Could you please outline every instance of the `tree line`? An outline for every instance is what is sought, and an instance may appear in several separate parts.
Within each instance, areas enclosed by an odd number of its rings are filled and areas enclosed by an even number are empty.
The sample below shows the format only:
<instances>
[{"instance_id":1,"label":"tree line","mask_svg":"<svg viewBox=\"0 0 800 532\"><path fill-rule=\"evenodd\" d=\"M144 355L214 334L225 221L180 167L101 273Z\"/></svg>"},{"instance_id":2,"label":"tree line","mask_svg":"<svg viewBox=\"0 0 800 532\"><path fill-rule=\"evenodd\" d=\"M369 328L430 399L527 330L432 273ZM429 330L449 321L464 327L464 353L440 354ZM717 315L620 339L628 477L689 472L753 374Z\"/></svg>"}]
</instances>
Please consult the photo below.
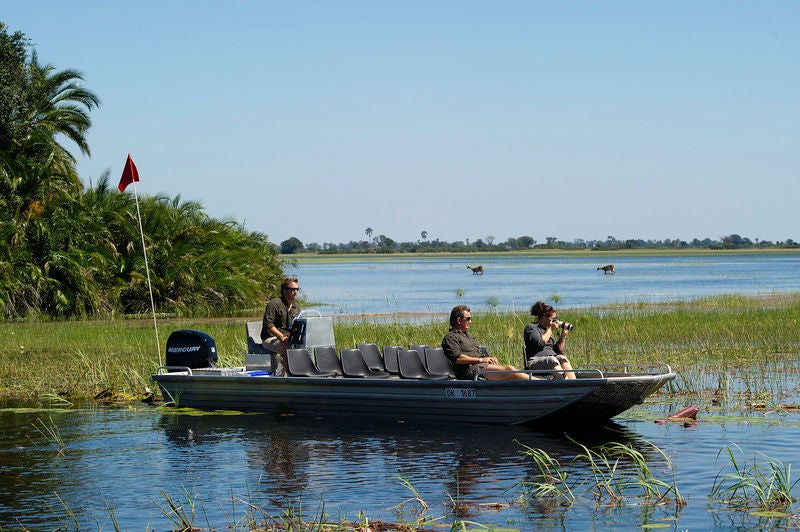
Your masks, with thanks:
<instances>
[{"instance_id":1,"label":"tree line","mask_svg":"<svg viewBox=\"0 0 800 532\"><path fill-rule=\"evenodd\" d=\"M83 74L72 69L62 70L41 62L23 32L8 33L6 24L0 21L0 310L6 319L38 317L103 317L150 312L150 296L134 195L117 191L107 172L85 187L76 170L76 160L68 147L90 156L86 135L91 125L90 113L100 106L100 98L81 84ZM155 310L162 314L183 315L231 312L250 307L277 291L283 273L276 249L262 233L245 231L237 222L209 218L199 203L161 196L142 195L139 202Z\"/></svg>"},{"instance_id":2,"label":"tree line","mask_svg":"<svg viewBox=\"0 0 800 532\"><path fill-rule=\"evenodd\" d=\"M800 245L791 239L779 242L748 238L733 234L714 239L707 238L688 241L677 239L653 240L633 239L619 240L609 235L606 240L588 240L578 239L568 242L552 237L547 237L545 242L540 243L530 236L522 236L497 242L494 236L489 236L472 241L452 241L429 240L427 231L421 231L421 239L413 242L397 242L384 235L372 236L374 231L369 227L365 231L366 239L344 243L310 243L305 245L296 237L292 237L280 243L280 253L285 254L293 254L305 252L324 254L351 253L405 253L428 252L495 252L539 249L544 250L582 250L609 251L629 249L707 249L796 248Z\"/></svg>"}]
</instances>

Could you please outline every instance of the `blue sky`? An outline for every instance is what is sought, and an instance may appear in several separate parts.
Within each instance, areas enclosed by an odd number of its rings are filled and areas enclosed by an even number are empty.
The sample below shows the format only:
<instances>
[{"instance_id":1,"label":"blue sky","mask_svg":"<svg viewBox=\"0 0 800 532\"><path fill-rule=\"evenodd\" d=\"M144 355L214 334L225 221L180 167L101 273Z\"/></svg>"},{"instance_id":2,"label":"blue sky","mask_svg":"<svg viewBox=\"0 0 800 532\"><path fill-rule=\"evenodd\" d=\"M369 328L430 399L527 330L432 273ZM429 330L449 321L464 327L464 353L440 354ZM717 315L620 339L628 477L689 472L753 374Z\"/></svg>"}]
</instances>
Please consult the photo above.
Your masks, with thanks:
<instances>
[{"instance_id":1,"label":"blue sky","mask_svg":"<svg viewBox=\"0 0 800 532\"><path fill-rule=\"evenodd\" d=\"M143 1L135 2L29 0L5 3L0 20L31 38L42 62L83 72L86 85L102 99L88 137L92 158L79 158L79 173L87 184L108 170L115 185L130 152L141 174L138 193L177 196L202 203L211 217L236 219L249 230L265 232L276 243L295 235L306 244L365 239L365 227L399 241L417 240L424 229L430 239L474 241L491 235L498 241L527 234L536 239L716 238L734 233L760 240L800 240L800 107L797 96L800 85L800 3L792 1L636 2L405 1L401 2Z\"/></svg>"}]
</instances>

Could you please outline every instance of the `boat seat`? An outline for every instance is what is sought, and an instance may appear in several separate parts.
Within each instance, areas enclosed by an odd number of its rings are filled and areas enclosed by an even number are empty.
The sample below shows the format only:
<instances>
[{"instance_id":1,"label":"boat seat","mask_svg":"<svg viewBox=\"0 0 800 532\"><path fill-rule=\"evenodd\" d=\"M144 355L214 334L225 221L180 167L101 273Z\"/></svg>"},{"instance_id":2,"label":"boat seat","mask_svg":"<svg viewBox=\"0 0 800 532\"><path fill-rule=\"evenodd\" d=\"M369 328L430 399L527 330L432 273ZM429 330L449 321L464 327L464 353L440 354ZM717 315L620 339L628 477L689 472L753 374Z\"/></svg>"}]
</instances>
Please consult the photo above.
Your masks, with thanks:
<instances>
[{"instance_id":1,"label":"boat seat","mask_svg":"<svg viewBox=\"0 0 800 532\"><path fill-rule=\"evenodd\" d=\"M401 378L406 379L432 379L441 380L448 379L447 374L432 373L427 370L422 359L416 350L408 350L402 349L397 352L399 370Z\"/></svg>"},{"instance_id":2,"label":"boat seat","mask_svg":"<svg viewBox=\"0 0 800 532\"><path fill-rule=\"evenodd\" d=\"M374 370L370 368L364 358L361 350L357 348L355 349L342 349L340 353L344 377L380 378L387 378L391 376L388 372L381 370Z\"/></svg>"},{"instance_id":3,"label":"boat seat","mask_svg":"<svg viewBox=\"0 0 800 532\"><path fill-rule=\"evenodd\" d=\"M321 371L315 367L310 354L306 349L287 349L288 375L294 377L331 377L335 376L333 373Z\"/></svg>"},{"instance_id":4,"label":"boat seat","mask_svg":"<svg viewBox=\"0 0 800 532\"><path fill-rule=\"evenodd\" d=\"M428 371L433 374L444 374L454 380L456 377L454 370L450 361L444 353L444 349L440 347L436 348L428 347L425 352L425 364Z\"/></svg>"},{"instance_id":5,"label":"boat seat","mask_svg":"<svg viewBox=\"0 0 800 532\"><path fill-rule=\"evenodd\" d=\"M481 345L479 347L479 351L485 356L490 356L489 352L488 347Z\"/></svg>"},{"instance_id":6,"label":"boat seat","mask_svg":"<svg viewBox=\"0 0 800 532\"><path fill-rule=\"evenodd\" d=\"M363 343L356 346L361 352L364 359L368 367L374 371L386 371L386 368L383 356L376 343Z\"/></svg>"},{"instance_id":7,"label":"boat seat","mask_svg":"<svg viewBox=\"0 0 800 532\"><path fill-rule=\"evenodd\" d=\"M383 358L385 366L386 371L394 375L399 375L399 369L397 352L403 348L400 346L383 346Z\"/></svg>"},{"instance_id":8,"label":"boat seat","mask_svg":"<svg viewBox=\"0 0 800 532\"><path fill-rule=\"evenodd\" d=\"M327 373L331 373L339 376L343 375L343 368L334 346L319 346L314 348L314 357L316 366L319 371Z\"/></svg>"},{"instance_id":9,"label":"boat seat","mask_svg":"<svg viewBox=\"0 0 800 532\"><path fill-rule=\"evenodd\" d=\"M247 354L266 354L270 352L263 347L263 343L261 337L261 333L263 322L261 321L246 321L247 343Z\"/></svg>"},{"instance_id":10,"label":"boat seat","mask_svg":"<svg viewBox=\"0 0 800 532\"><path fill-rule=\"evenodd\" d=\"M416 345L410 345L408 349L410 351L417 351L421 358L425 358L424 357L425 350L430 346L423 344L418 344Z\"/></svg>"}]
</instances>

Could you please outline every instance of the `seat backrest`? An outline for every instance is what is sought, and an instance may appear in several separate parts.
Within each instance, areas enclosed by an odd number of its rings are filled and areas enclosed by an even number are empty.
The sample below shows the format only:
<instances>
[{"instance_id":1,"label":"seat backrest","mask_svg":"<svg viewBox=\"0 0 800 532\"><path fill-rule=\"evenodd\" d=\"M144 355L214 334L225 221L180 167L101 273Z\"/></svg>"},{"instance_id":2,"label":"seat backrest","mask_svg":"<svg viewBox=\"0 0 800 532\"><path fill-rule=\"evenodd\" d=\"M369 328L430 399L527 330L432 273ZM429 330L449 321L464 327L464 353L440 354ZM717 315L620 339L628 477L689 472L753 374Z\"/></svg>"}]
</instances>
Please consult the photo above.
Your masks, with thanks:
<instances>
[{"instance_id":1,"label":"seat backrest","mask_svg":"<svg viewBox=\"0 0 800 532\"><path fill-rule=\"evenodd\" d=\"M332 373L336 375L343 375L343 369L334 346L318 346L314 348L314 357L317 369L324 373Z\"/></svg>"},{"instance_id":2,"label":"seat backrest","mask_svg":"<svg viewBox=\"0 0 800 532\"><path fill-rule=\"evenodd\" d=\"M332 376L331 373L320 372L314 365L310 353L305 349L298 349L287 349L287 360L288 366L287 371L289 376L298 377L311 377Z\"/></svg>"},{"instance_id":3,"label":"seat backrest","mask_svg":"<svg viewBox=\"0 0 800 532\"><path fill-rule=\"evenodd\" d=\"M369 373L369 369L359 348L354 349L342 349L340 353L344 377L367 377Z\"/></svg>"},{"instance_id":4,"label":"seat backrest","mask_svg":"<svg viewBox=\"0 0 800 532\"><path fill-rule=\"evenodd\" d=\"M456 376L450 360L446 356L444 353L444 349L440 347L436 348L430 347L425 350L425 364L429 372L433 374L444 374L455 380Z\"/></svg>"},{"instance_id":5,"label":"seat backrest","mask_svg":"<svg viewBox=\"0 0 800 532\"><path fill-rule=\"evenodd\" d=\"M418 344L416 345L410 345L408 349L408 350L412 350L417 351L421 358L424 358L425 349L429 348L428 347L427 345L423 344Z\"/></svg>"},{"instance_id":6,"label":"seat backrest","mask_svg":"<svg viewBox=\"0 0 800 532\"><path fill-rule=\"evenodd\" d=\"M367 343L363 344L358 344L357 347L360 350L364 360L369 368L375 371L386 371L386 368L383 357L377 345L373 343Z\"/></svg>"},{"instance_id":7,"label":"seat backrest","mask_svg":"<svg viewBox=\"0 0 800 532\"><path fill-rule=\"evenodd\" d=\"M399 369L401 378L410 379L446 379L448 375L442 374L432 374L426 369L422 358L416 350L408 350L402 349L397 352Z\"/></svg>"},{"instance_id":8,"label":"seat backrest","mask_svg":"<svg viewBox=\"0 0 800 532\"><path fill-rule=\"evenodd\" d=\"M398 355L397 354L402 347L398 346L383 346L383 357L386 370L388 372L391 374L398 375L399 373Z\"/></svg>"},{"instance_id":9,"label":"seat backrest","mask_svg":"<svg viewBox=\"0 0 800 532\"><path fill-rule=\"evenodd\" d=\"M264 354L269 352L265 349L264 350L261 336L261 330L263 325L263 321L246 321L247 343L247 353L252 354Z\"/></svg>"},{"instance_id":10,"label":"seat backrest","mask_svg":"<svg viewBox=\"0 0 800 532\"><path fill-rule=\"evenodd\" d=\"M389 373L383 370L372 370L367 364L360 349L342 349L340 353L344 377L386 378L389 377Z\"/></svg>"},{"instance_id":11,"label":"seat backrest","mask_svg":"<svg viewBox=\"0 0 800 532\"><path fill-rule=\"evenodd\" d=\"M485 346L481 345L480 347L479 345L479 351L485 356L490 356L488 348Z\"/></svg>"}]
</instances>

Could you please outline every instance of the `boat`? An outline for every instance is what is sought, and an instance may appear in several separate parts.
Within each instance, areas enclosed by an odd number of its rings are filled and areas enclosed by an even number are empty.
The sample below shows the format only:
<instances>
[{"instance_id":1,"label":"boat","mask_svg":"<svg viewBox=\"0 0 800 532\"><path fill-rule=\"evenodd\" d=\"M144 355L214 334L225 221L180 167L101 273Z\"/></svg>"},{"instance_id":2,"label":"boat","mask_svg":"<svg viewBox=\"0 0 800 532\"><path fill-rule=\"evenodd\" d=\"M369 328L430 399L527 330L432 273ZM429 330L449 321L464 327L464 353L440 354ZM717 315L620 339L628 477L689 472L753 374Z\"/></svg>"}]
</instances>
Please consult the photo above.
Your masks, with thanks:
<instances>
[{"instance_id":1,"label":"boat","mask_svg":"<svg viewBox=\"0 0 800 532\"><path fill-rule=\"evenodd\" d=\"M538 428L562 426L602 425L615 416L641 403L676 376L668 364L628 364L598 365L575 369L577 379L564 379L550 371L528 370L529 380L490 380L479 376L472 380L457 380L439 375L411 378L393 374L387 378L349 377L335 371L322 376L274 376L268 354L247 354L245 367L216 367L217 354L214 339L198 330L173 331L167 343L167 363L151 377L159 386L165 401L175 406L207 410L227 410L271 413L279 417L293 416L297 418L352 418L377 420L467 424L514 425ZM292 335L293 353L310 353L327 345L310 345L320 338L328 345L333 337L331 318L302 317L294 321L302 324Z\"/></svg>"}]
</instances>

